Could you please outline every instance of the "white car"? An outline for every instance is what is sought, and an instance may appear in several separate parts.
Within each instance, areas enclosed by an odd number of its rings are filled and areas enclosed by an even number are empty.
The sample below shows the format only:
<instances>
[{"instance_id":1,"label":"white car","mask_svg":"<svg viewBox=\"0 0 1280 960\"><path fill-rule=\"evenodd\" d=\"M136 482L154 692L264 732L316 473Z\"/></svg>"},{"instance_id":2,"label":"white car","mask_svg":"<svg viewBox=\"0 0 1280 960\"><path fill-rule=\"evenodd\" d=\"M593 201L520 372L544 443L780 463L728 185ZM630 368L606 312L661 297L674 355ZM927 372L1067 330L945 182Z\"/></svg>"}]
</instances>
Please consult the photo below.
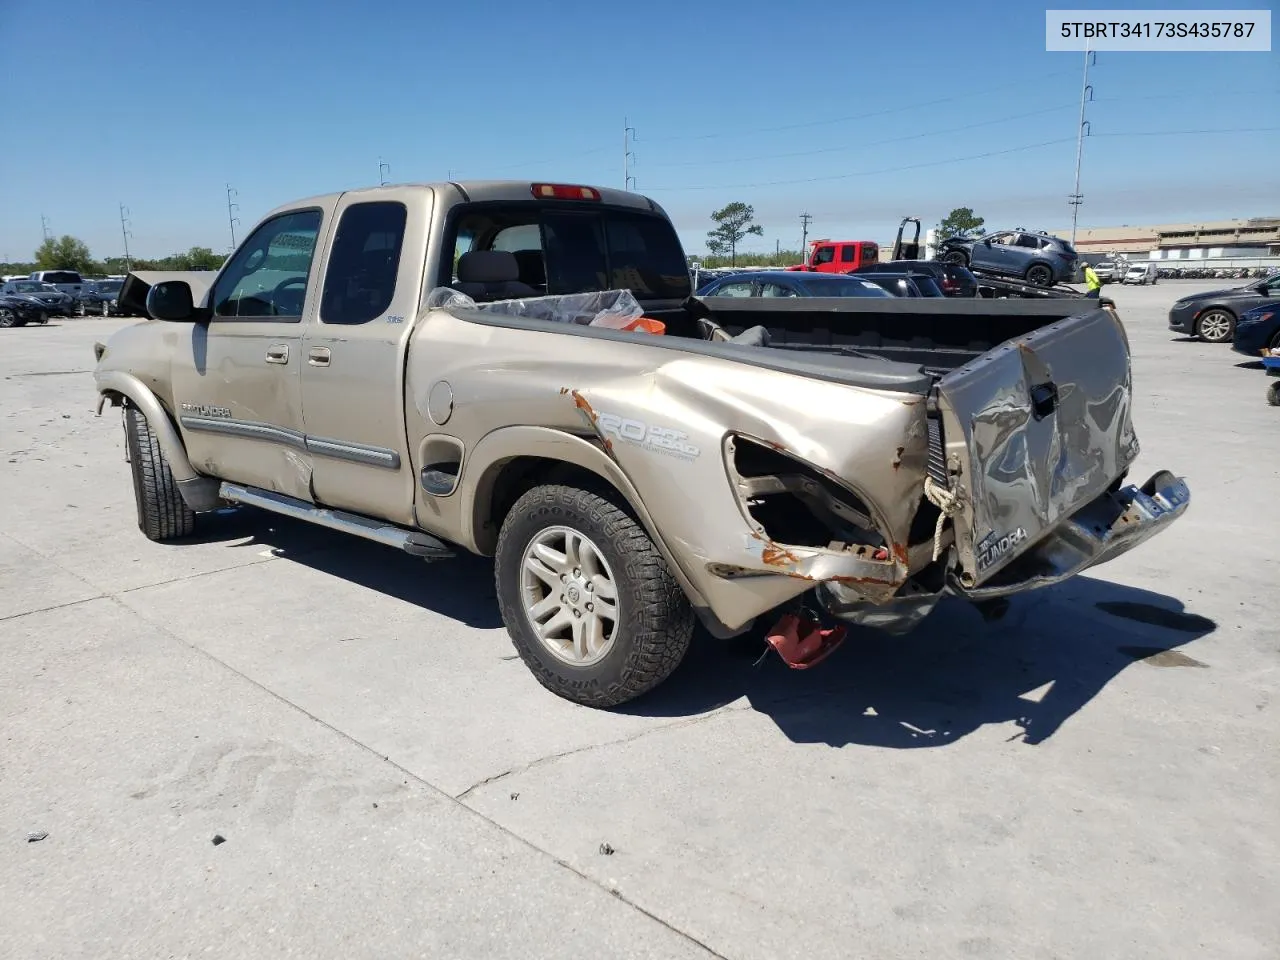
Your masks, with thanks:
<instances>
[{"instance_id":1,"label":"white car","mask_svg":"<svg viewBox=\"0 0 1280 960\"><path fill-rule=\"evenodd\" d=\"M1154 263L1138 264L1129 266L1122 279L1122 284L1137 284L1144 285L1148 283L1155 284L1157 280L1157 269Z\"/></svg>"}]
</instances>

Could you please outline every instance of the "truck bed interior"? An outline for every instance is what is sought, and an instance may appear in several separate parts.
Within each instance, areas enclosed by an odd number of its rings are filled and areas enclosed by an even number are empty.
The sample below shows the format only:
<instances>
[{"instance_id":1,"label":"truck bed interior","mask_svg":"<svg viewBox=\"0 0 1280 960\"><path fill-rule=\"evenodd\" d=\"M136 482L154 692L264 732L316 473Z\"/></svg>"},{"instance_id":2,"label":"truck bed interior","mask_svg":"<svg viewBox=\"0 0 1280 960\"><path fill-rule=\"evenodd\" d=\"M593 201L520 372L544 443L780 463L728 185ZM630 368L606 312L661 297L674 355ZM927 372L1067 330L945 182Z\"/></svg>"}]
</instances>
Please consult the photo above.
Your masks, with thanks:
<instances>
[{"instance_id":1,"label":"truck bed interior","mask_svg":"<svg viewBox=\"0 0 1280 960\"><path fill-rule=\"evenodd\" d=\"M655 313L674 335L705 337L706 324L697 321L710 321L732 337L759 342L758 327L765 328L764 345L776 350L879 358L920 367L935 377L949 372L1007 340L1023 336L1063 318L1098 310L1097 302L1084 299L1006 300L919 298L896 300L841 298L834 299L804 298L754 301L736 298L694 298L689 299L681 310Z\"/></svg>"}]
</instances>

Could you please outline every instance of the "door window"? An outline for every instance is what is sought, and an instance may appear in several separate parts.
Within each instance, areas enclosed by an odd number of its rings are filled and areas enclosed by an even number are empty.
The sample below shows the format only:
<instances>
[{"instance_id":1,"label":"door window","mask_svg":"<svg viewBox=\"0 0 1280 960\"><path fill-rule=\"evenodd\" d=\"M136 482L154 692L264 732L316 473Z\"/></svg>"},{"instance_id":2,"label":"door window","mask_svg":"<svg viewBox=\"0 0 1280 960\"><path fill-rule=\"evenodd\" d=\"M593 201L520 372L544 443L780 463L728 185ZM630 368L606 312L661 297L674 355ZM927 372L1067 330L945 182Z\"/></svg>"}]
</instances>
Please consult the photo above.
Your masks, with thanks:
<instances>
[{"instance_id":1,"label":"door window","mask_svg":"<svg viewBox=\"0 0 1280 960\"><path fill-rule=\"evenodd\" d=\"M325 275L320 314L322 323L354 325L366 323L382 315L389 307L394 296L407 216L406 206L398 202L370 202L355 204L347 208L340 219Z\"/></svg>"},{"instance_id":2,"label":"door window","mask_svg":"<svg viewBox=\"0 0 1280 960\"><path fill-rule=\"evenodd\" d=\"M719 297L751 297L753 283L750 281L734 281L723 284L709 295Z\"/></svg>"},{"instance_id":3,"label":"door window","mask_svg":"<svg viewBox=\"0 0 1280 960\"><path fill-rule=\"evenodd\" d=\"M212 300L214 318L227 318L300 322L308 279L322 217L320 210L305 210L283 214L261 225L235 254L215 285Z\"/></svg>"},{"instance_id":4,"label":"door window","mask_svg":"<svg viewBox=\"0 0 1280 960\"><path fill-rule=\"evenodd\" d=\"M784 298L795 297L798 295L796 291L790 287L776 282L762 284L762 289L761 296L771 298Z\"/></svg>"},{"instance_id":5,"label":"door window","mask_svg":"<svg viewBox=\"0 0 1280 960\"><path fill-rule=\"evenodd\" d=\"M835 246L824 246L817 249L812 262L813 266L834 262L835 258Z\"/></svg>"},{"instance_id":6,"label":"door window","mask_svg":"<svg viewBox=\"0 0 1280 960\"><path fill-rule=\"evenodd\" d=\"M854 245L850 244L844 246L841 250L840 261L846 263L851 263L856 261L857 249Z\"/></svg>"}]
</instances>

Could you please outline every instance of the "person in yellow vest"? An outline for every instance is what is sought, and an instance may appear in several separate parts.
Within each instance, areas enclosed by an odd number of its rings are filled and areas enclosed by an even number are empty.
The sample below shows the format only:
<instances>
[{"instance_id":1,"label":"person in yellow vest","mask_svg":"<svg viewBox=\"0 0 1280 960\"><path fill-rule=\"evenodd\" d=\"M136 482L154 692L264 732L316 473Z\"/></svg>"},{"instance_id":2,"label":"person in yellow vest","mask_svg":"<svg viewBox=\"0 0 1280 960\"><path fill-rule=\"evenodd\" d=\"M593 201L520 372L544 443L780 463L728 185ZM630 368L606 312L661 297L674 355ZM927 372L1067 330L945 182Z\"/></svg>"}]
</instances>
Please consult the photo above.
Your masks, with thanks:
<instances>
[{"instance_id":1,"label":"person in yellow vest","mask_svg":"<svg viewBox=\"0 0 1280 960\"><path fill-rule=\"evenodd\" d=\"M1101 281L1090 264L1086 262L1083 268L1084 277L1087 285L1086 298L1100 298Z\"/></svg>"}]
</instances>

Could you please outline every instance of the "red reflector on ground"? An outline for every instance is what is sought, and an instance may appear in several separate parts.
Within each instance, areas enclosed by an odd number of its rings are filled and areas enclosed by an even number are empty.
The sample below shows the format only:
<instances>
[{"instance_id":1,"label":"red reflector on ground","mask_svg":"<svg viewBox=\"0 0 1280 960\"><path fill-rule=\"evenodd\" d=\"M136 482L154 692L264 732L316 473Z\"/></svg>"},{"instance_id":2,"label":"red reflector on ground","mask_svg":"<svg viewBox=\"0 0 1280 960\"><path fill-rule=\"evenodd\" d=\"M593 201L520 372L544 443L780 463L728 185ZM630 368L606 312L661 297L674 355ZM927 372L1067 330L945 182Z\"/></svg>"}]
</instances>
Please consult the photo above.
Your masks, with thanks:
<instances>
[{"instance_id":1,"label":"red reflector on ground","mask_svg":"<svg viewBox=\"0 0 1280 960\"><path fill-rule=\"evenodd\" d=\"M560 184L540 184L536 183L531 185L531 193L538 198L549 198L597 201L601 199L598 191L592 187Z\"/></svg>"}]
</instances>

